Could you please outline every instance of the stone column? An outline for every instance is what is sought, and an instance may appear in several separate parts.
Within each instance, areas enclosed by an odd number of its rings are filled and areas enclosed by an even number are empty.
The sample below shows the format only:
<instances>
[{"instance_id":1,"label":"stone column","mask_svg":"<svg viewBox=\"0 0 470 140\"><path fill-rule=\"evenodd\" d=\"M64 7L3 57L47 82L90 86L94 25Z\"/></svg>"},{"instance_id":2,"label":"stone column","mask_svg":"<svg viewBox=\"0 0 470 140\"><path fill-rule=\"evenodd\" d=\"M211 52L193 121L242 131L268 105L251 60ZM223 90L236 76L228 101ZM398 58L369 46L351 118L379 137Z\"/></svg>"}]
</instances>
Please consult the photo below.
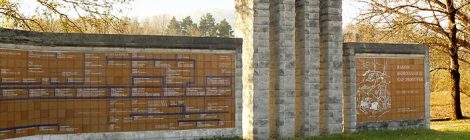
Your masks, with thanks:
<instances>
[{"instance_id":1,"label":"stone column","mask_svg":"<svg viewBox=\"0 0 470 140\"><path fill-rule=\"evenodd\" d=\"M272 65L271 70L278 74L271 78L276 78L277 82L273 81L275 85L273 90L277 91L276 103L278 108L276 120L277 131L279 138L287 138L295 136L295 0L275 0L270 2L271 5L270 10L270 39L271 43L270 43L272 50L276 50L276 53L271 53L272 58L271 62L275 65Z\"/></svg>"},{"instance_id":2,"label":"stone column","mask_svg":"<svg viewBox=\"0 0 470 140\"><path fill-rule=\"evenodd\" d=\"M355 132L356 126L356 84L356 79L355 54L354 47L348 46L347 48L344 44L343 46L343 90L343 130L346 134L347 133Z\"/></svg>"},{"instance_id":3,"label":"stone column","mask_svg":"<svg viewBox=\"0 0 470 140\"><path fill-rule=\"evenodd\" d=\"M321 101L320 122L321 132L327 134L339 133L342 132L342 97L343 91L342 82L343 78L342 73L342 19L341 10L342 0L320 0L320 30L321 68L321 91L320 95Z\"/></svg>"},{"instance_id":4,"label":"stone column","mask_svg":"<svg viewBox=\"0 0 470 140\"><path fill-rule=\"evenodd\" d=\"M340 133L342 126L342 81L342 50L341 17L341 0L236 0L237 16L236 29L242 34L244 41L243 50L243 136L247 139L266 139L270 137L277 137L284 138L298 136L310 136L319 134L321 127L327 133Z\"/></svg>"},{"instance_id":5,"label":"stone column","mask_svg":"<svg viewBox=\"0 0 470 140\"><path fill-rule=\"evenodd\" d=\"M242 112L243 120L243 138L248 139L267 139L269 136L269 122L268 118L269 90L269 29L269 0L236 0L237 19L236 28L237 31L242 34L243 38L243 114ZM255 82L257 86L253 86Z\"/></svg>"},{"instance_id":6,"label":"stone column","mask_svg":"<svg viewBox=\"0 0 470 140\"><path fill-rule=\"evenodd\" d=\"M242 53L242 48L238 48L236 51L236 62L235 66L236 71L235 76L236 74L235 84L236 108L235 121L236 119L235 126L236 130L235 134L238 136L242 136L242 124L243 116L242 118L243 104L243 91L239 89L243 89L243 77L242 79L243 73Z\"/></svg>"},{"instance_id":7,"label":"stone column","mask_svg":"<svg viewBox=\"0 0 470 140\"><path fill-rule=\"evenodd\" d=\"M319 134L319 111L320 79L320 62L319 58L320 52L319 44L320 46L319 35L320 30L319 27L319 0L298 0L296 3L296 33L295 37L296 43L295 47L296 55L296 137L305 137L317 135Z\"/></svg>"},{"instance_id":8,"label":"stone column","mask_svg":"<svg viewBox=\"0 0 470 140\"><path fill-rule=\"evenodd\" d=\"M425 128L430 129L430 94L431 94L430 89L431 88L430 85L431 85L430 80L430 60L429 47L426 47L425 58L425 63L424 61L425 67L425 73L424 71L425 77Z\"/></svg>"}]
</instances>

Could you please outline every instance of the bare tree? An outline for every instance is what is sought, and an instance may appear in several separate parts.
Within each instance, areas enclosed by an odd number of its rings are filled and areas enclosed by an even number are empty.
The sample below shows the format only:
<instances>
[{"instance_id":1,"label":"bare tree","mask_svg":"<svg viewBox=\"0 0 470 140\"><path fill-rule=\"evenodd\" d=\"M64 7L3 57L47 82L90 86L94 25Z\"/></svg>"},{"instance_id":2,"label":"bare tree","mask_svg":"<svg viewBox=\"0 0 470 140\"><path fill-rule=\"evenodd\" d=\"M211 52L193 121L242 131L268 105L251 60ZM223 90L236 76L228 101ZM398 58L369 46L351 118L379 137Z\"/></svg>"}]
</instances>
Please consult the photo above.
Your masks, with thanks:
<instances>
[{"instance_id":1,"label":"bare tree","mask_svg":"<svg viewBox=\"0 0 470 140\"><path fill-rule=\"evenodd\" d=\"M163 35L165 34L164 30L165 31L167 27L170 20L170 16L168 15L160 15L158 16L148 17L144 19L141 23L142 24L142 28L146 30L144 30L140 33L142 34L147 35Z\"/></svg>"},{"instance_id":2,"label":"bare tree","mask_svg":"<svg viewBox=\"0 0 470 140\"><path fill-rule=\"evenodd\" d=\"M20 5L25 1L9 0L0 0L0 19L13 28L41 31L55 31L45 27L52 23L59 25L64 32L88 32L84 29L93 28L102 32L111 28L115 28L117 22L119 25L120 18L114 15L122 10L118 5L121 4L125 4L131 0L32 0L27 2L35 3L38 5L33 16L26 15L27 11L21 11ZM121 31L117 28L113 30Z\"/></svg>"},{"instance_id":3,"label":"bare tree","mask_svg":"<svg viewBox=\"0 0 470 140\"><path fill-rule=\"evenodd\" d=\"M395 30L402 30L405 28L409 31L408 35L409 39L414 39L410 42L427 44L433 50L445 54L447 58L448 65L443 67L436 67L431 71L442 70L449 72L451 79L451 94L453 98L453 110L451 119L463 119L460 101L460 96L462 92L461 84L460 65L462 63L470 64L464 57L470 54L470 0L358 0L370 6L365 12L359 16L360 22L367 22L383 28L389 29L391 34Z\"/></svg>"}]
</instances>

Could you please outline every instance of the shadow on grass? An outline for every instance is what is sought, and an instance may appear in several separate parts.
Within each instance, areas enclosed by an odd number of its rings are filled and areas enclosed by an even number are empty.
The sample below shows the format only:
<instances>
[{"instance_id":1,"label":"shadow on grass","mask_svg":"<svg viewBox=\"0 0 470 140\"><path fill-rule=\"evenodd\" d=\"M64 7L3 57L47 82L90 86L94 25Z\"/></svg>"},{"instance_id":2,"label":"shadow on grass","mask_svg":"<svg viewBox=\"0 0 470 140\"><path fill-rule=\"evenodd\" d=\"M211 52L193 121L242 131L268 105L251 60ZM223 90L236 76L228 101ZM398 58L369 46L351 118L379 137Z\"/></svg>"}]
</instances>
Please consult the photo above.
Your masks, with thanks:
<instances>
[{"instance_id":1,"label":"shadow on grass","mask_svg":"<svg viewBox=\"0 0 470 140\"><path fill-rule=\"evenodd\" d=\"M466 140L470 140L470 132L458 131L440 131L429 129L401 129L397 130L371 130L358 132L350 134L340 134L324 136L319 136L304 138L291 138L285 140ZM199 140L243 140L239 137L213 137L215 138L201 139Z\"/></svg>"},{"instance_id":2,"label":"shadow on grass","mask_svg":"<svg viewBox=\"0 0 470 140\"><path fill-rule=\"evenodd\" d=\"M387 130L375 130L363 131L350 134L341 134L326 136L320 136L307 138L303 138L303 140L339 140L374 140L379 139L384 140L382 139L389 140L455 140L470 139L470 132L454 131L440 131L428 129L401 129L399 130L393 130L395 131Z\"/></svg>"},{"instance_id":3,"label":"shadow on grass","mask_svg":"<svg viewBox=\"0 0 470 140\"><path fill-rule=\"evenodd\" d=\"M212 138L202 138L198 140L244 140L242 138L238 137L214 137Z\"/></svg>"}]
</instances>

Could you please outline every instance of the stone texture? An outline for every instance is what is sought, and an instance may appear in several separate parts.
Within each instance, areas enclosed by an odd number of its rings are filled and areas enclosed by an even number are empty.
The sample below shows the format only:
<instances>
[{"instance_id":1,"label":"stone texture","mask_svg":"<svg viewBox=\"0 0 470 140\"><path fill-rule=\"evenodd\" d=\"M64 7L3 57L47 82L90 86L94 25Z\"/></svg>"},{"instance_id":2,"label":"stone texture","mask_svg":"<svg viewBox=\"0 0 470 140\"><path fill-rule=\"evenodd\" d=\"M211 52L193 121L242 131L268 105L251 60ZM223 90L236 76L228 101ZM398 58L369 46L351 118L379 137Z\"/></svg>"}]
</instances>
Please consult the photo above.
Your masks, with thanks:
<instances>
[{"instance_id":1,"label":"stone texture","mask_svg":"<svg viewBox=\"0 0 470 140\"><path fill-rule=\"evenodd\" d=\"M390 130L394 130L406 128L424 128L426 124L425 120L420 119L418 120L413 120L395 121L376 122L360 123L358 123L357 126L357 130L363 131L364 130L378 130L383 129Z\"/></svg>"},{"instance_id":2,"label":"stone texture","mask_svg":"<svg viewBox=\"0 0 470 140\"><path fill-rule=\"evenodd\" d=\"M319 24L319 0L300 0L296 2L296 24L295 22L296 30L296 44L295 48L296 58L296 128L296 136L299 137L313 136L319 134L319 89L320 78L319 73L320 64L319 57L320 53L319 42L319 31L320 33Z\"/></svg>"},{"instance_id":3,"label":"stone texture","mask_svg":"<svg viewBox=\"0 0 470 140\"><path fill-rule=\"evenodd\" d=\"M337 0L322 1L318 0L236 0L237 6L237 29L244 37L243 66L243 93L244 101L243 106L243 136L247 139L266 139L270 137L283 138L319 135L320 131L320 119L324 119L328 125L323 130L334 133L341 132L342 126L342 62L341 1ZM320 115L320 102L325 105L323 116ZM324 98L320 99L320 89L324 94ZM319 56L323 50L325 55Z\"/></svg>"},{"instance_id":4,"label":"stone texture","mask_svg":"<svg viewBox=\"0 0 470 140\"><path fill-rule=\"evenodd\" d=\"M429 48L427 47L423 47L426 48L425 53L425 89L425 124L425 128L430 129L430 94L431 94L430 90L431 86L430 79L430 59Z\"/></svg>"},{"instance_id":5,"label":"stone texture","mask_svg":"<svg viewBox=\"0 0 470 140\"><path fill-rule=\"evenodd\" d=\"M277 50L275 53L271 53L271 62L274 61L272 69L276 73L275 77L269 77L277 80L273 89L272 90L276 92L277 115L276 119L277 137L283 138L294 137L295 131L295 99L294 95L295 91L295 40L295 0L279 0L270 2L270 48Z\"/></svg>"},{"instance_id":6,"label":"stone texture","mask_svg":"<svg viewBox=\"0 0 470 140\"><path fill-rule=\"evenodd\" d=\"M88 133L74 134L52 135L42 135L17 138L14 140L75 140L110 140L108 139L117 140L142 139L163 139L167 140L167 139L171 140L190 139L211 138L224 136L227 137L239 136L235 135L236 131L235 129L214 129L208 130L200 129L198 130L186 130L172 131L174 130L168 131L151 131L133 132L99 133Z\"/></svg>"},{"instance_id":7,"label":"stone texture","mask_svg":"<svg viewBox=\"0 0 470 140\"><path fill-rule=\"evenodd\" d=\"M235 27L242 35L244 39L243 42L243 111L242 115L244 119L243 120L243 138L248 139L265 139L269 137L269 124L267 106L269 103L269 94L268 90L269 86L269 73L268 67L269 61L269 0L236 0L237 20ZM255 82L257 86L253 86Z\"/></svg>"},{"instance_id":8,"label":"stone texture","mask_svg":"<svg viewBox=\"0 0 470 140\"><path fill-rule=\"evenodd\" d=\"M98 47L117 47L128 48L126 47L144 49L149 48L154 49L158 48L169 49L201 49L224 50L232 50L241 45L243 39L209 37L199 38L192 37L164 36L134 35L90 34L62 33L35 32L0 28L0 42L15 44L22 44L40 46L69 46L89 48Z\"/></svg>"},{"instance_id":9,"label":"stone texture","mask_svg":"<svg viewBox=\"0 0 470 140\"><path fill-rule=\"evenodd\" d=\"M320 57L320 80L321 84L320 95L320 131L324 134L329 134L340 133L343 128L339 126L342 124L342 96L343 92L342 57L342 27L341 10L342 0L321 0L319 5L320 7Z\"/></svg>"},{"instance_id":10,"label":"stone texture","mask_svg":"<svg viewBox=\"0 0 470 140\"><path fill-rule=\"evenodd\" d=\"M343 132L348 133L350 133L355 132L356 128L356 87L355 83L356 79L355 74L356 76L355 67L355 55L354 48L345 46L343 49L343 66L344 64L343 71L343 117Z\"/></svg>"}]
</instances>

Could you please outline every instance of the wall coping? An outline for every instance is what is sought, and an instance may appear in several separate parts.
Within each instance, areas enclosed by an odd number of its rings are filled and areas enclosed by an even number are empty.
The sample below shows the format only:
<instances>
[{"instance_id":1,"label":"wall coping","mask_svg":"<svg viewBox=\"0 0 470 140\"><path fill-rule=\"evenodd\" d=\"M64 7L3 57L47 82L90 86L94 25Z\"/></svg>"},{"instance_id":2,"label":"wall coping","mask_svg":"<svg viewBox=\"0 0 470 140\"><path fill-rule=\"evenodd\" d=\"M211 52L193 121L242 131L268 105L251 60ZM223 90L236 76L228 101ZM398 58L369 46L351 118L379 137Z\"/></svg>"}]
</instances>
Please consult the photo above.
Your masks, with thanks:
<instances>
[{"instance_id":1,"label":"wall coping","mask_svg":"<svg viewBox=\"0 0 470 140\"><path fill-rule=\"evenodd\" d=\"M397 44L377 43L370 43L350 42L346 42L348 43L344 43L344 47L350 48L354 48L355 53L361 53L382 54L425 54L428 52L428 48L426 45L418 44Z\"/></svg>"},{"instance_id":2,"label":"wall coping","mask_svg":"<svg viewBox=\"0 0 470 140\"><path fill-rule=\"evenodd\" d=\"M18 30L12 29L0 28L0 43L24 44L28 45L47 46L58 46L81 47L114 47L137 48L154 48L177 49L199 49L222 50L236 50L242 48L242 38L227 38L205 37L194 37L172 36L141 35L129 35L107 34L94 34L72 33L59 33L41 32Z\"/></svg>"}]
</instances>

